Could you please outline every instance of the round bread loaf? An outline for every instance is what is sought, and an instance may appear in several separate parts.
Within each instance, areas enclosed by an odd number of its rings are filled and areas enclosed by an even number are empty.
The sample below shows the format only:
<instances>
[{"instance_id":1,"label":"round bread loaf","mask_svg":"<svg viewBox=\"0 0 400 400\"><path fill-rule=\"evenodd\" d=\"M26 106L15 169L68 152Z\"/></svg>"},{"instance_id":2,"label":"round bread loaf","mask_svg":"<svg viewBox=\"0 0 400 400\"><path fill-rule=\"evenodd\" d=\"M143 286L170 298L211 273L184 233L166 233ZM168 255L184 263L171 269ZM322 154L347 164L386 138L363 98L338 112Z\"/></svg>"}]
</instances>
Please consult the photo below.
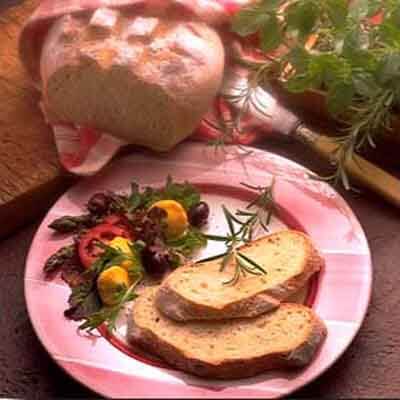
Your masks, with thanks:
<instances>
[{"instance_id":1,"label":"round bread loaf","mask_svg":"<svg viewBox=\"0 0 400 400\"><path fill-rule=\"evenodd\" d=\"M183 19L178 15L131 15L106 8L84 15L76 16L66 15L58 19L50 29L43 46L40 67L43 89L43 106L50 123L72 123L105 131L130 143L141 145L160 151L167 151L191 134L209 108L222 82L224 66L224 49L218 33L206 24L194 19Z\"/></svg>"}]
</instances>

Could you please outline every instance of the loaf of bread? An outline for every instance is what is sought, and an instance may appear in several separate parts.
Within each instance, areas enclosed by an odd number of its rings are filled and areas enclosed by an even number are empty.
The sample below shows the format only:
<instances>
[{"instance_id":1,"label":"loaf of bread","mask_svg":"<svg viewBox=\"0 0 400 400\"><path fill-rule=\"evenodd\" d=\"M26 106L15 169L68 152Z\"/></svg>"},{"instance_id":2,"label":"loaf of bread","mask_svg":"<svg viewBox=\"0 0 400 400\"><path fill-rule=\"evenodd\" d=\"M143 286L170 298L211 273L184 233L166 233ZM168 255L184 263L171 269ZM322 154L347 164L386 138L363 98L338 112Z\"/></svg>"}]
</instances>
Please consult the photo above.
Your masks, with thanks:
<instances>
[{"instance_id":1,"label":"loaf of bread","mask_svg":"<svg viewBox=\"0 0 400 400\"><path fill-rule=\"evenodd\" d=\"M182 19L179 13L169 10L167 14L155 11L140 15L133 12L124 12L108 8L100 8L93 11L77 15L64 15L53 23L44 41L41 53L40 70L43 92L43 105L48 121L53 124L64 123L86 126L110 133L130 143L145 146L158 151L167 151L192 133L210 106L221 84L224 68L224 49L219 36L213 28L195 17Z\"/></svg>"},{"instance_id":2,"label":"loaf of bread","mask_svg":"<svg viewBox=\"0 0 400 400\"><path fill-rule=\"evenodd\" d=\"M173 321L157 310L153 303L157 287L145 289L135 301L132 313L128 322L128 340L159 356L172 366L199 376L222 379L229 379L249 377L270 369L284 367L301 367L310 363L325 337L327 332L324 324L311 309L302 305L290 303L282 304L278 309L254 318L239 319L220 321L194 321L185 323Z\"/></svg>"},{"instance_id":3,"label":"loaf of bread","mask_svg":"<svg viewBox=\"0 0 400 400\"><path fill-rule=\"evenodd\" d=\"M156 296L156 305L163 313L174 320L181 321L208 319L220 319L257 316L278 306L283 301L303 287L314 273L320 270L323 265L323 261L307 235L293 230L284 230L258 239L242 247L240 251L248 257L255 261L265 270L266 274L260 275L247 274L234 285L224 284L235 274L235 261L231 260L226 266L223 272L220 271L221 259L216 259L212 261L184 266L177 269L164 280Z\"/></svg>"}]
</instances>

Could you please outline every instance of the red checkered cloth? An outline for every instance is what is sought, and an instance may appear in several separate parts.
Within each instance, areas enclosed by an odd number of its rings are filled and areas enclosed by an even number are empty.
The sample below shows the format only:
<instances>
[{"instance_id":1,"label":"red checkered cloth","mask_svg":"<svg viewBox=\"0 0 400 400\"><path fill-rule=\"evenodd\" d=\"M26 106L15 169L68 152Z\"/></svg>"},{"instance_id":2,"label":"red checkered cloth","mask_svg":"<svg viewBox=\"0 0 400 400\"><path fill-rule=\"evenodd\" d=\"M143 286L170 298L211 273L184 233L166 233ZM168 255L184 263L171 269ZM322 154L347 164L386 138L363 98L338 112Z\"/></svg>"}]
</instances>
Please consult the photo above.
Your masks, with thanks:
<instances>
[{"instance_id":1,"label":"red checkered cloth","mask_svg":"<svg viewBox=\"0 0 400 400\"><path fill-rule=\"evenodd\" d=\"M243 6L254 0L43 0L40 5L29 19L21 32L20 41L20 56L36 87L41 91L40 72L40 57L41 49L44 39L51 24L59 17L66 14L78 14L84 11L96 9L102 7L109 7L121 9L135 7L140 12L147 8L156 8L161 9L169 7L172 3L183 8L182 11L195 16L226 33L233 15ZM91 175L100 170L126 143L104 132L97 131L90 128L71 125L53 125L54 136L61 163L70 172L80 175ZM231 113L229 106L221 98L217 98L211 110L194 133L192 138L196 140L203 140L218 139L222 134L216 123L220 116ZM242 129L240 134L230 136L229 139L246 145L257 139L260 125L254 118L249 117L242 119Z\"/></svg>"}]
</instances>

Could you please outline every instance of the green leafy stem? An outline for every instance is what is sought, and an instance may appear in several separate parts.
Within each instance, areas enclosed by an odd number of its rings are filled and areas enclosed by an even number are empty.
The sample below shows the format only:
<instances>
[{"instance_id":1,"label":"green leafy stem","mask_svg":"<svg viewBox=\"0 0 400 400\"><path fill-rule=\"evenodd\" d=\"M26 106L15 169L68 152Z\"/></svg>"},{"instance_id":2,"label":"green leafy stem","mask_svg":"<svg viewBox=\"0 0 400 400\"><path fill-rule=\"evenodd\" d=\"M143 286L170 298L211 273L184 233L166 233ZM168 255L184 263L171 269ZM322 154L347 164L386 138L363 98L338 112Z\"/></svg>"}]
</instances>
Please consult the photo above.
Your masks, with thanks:
<instances>
[{"instance_id":1,"label":"green leafy stem","mask_svg":"<svg viewBox=\"0 0 400 400\"><path fill-rule=\"evenodd\" d=\"M392 128L392 116L399 109L400 101L400 3L396 0L264 0L244 9L234 18L233 29L239 36L258 35L261 49L268 54L280 54L273 56L267 56L265 62L252 62L248 60L238 60L251 70L251 87L255 87L254 78L260 85L272 78L280 80L289 92L301 93L311 89L325 90L328 110L343 126L342 134L338 139L338 147L334 159L337 171L329 178L337 182L341 181L348 190L350 186L345 170L345 164L348 159L368 146L374 147L375 140L384 132L394 135ZM243 91L247 97L242 99L244 108L251 97L248 92ZM311 39L316 42L311 46Z\"/></svg>"},{"instance_id":2,"label":"green leafy stem","mask_svg":"<svg viewBox=\"0 0 400 400\"><path fill-rule=\"evenodd\" d=\"M251 185L242 183L242 185L258 192L254 200L249 203L244 210L237 210L234 214L223 204L222 206L223 213L228 226L229 232L225 235L206 234L206 238L210 240L224 242L227 249L224 253L201 260L201 262L211 261L217 259L221 259L220 272L224 271L227 265L233 262L235 267L232 278L222 283L226 285L233 285L237 283L241 276L246 276L246 274L258 275L267 274L266 270L254 260L245 255L240 249L240 245L248 243L252 241L257 227L261 227L265 232L269 232L269 225L271 221L273 213L276 208L273 192L275 181L273 177L271 184L264 187Z\"/></svg>"}]
</instances>

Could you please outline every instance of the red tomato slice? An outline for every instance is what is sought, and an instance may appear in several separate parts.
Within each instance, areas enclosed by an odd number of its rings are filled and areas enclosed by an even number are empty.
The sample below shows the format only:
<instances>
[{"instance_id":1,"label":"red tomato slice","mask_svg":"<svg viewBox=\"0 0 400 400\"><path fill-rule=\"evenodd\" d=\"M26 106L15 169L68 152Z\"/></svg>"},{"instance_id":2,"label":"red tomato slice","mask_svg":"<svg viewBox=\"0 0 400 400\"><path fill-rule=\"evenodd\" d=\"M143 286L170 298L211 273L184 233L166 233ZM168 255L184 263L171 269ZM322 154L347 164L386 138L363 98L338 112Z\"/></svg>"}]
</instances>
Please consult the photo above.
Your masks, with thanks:
<instances>
[{"instance_id":1,"label":"red tomato slice","mask_svg":"<svg viewBox=\"0 0 400 400\"><path fill-rule=\"evenodd\" d=\"M95 242L100 241L104 243L107 243L114 239L116 236L120 236L131 239L131 235L126 227L125 228L107 223L103 223L96 226L91 229L80 238L78 249L80 258L82 263L86 268L90 268L90 267L102 253L102 249L96 246Z\"/></svg>"},{"instance_id":2,"label":"red tomato slice","mask_svg":"<svg viewBox=\"0 0 400 400\"><path fill-rule=\"evenodd\" d=\"M131 229L129 223L128 219L123 215L119 214L110 214L103 219L103 224L107 224L112 225L119 227L128 231Z\"/></svg>"}]
</instances>

